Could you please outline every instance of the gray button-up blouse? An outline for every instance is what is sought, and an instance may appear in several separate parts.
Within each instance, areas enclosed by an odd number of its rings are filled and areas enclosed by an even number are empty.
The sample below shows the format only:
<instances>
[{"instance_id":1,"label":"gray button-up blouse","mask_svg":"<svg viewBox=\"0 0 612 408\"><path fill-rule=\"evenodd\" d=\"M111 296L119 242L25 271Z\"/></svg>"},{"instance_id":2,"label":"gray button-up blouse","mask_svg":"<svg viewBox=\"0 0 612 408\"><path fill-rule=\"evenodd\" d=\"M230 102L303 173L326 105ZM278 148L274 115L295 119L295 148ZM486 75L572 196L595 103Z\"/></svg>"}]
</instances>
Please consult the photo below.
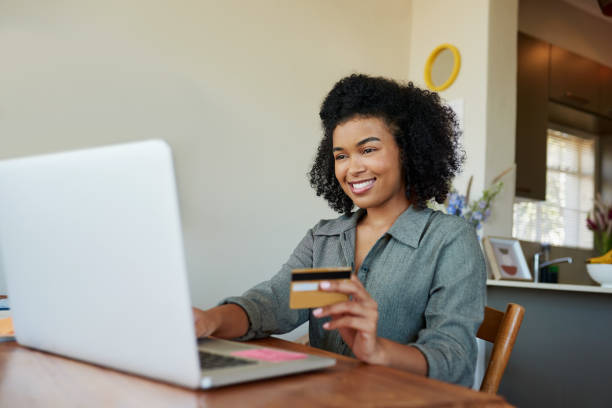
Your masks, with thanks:
<instances>
[{"instance_id":1,"label":"gray button-up blouse","mask_svg":"<svg viewBox=\"0 0 612 408\"><path fill-rule=\"evenodd\" d=\"M378 336L418 348L424 355L428 363L430 377L467 386L472 386L477 352L475 334L483 319L486 291L486 275L484 259L474 229L463 219L427 209L418 210L411 207L401 214L389 230L377 240L363 261L357 275L379 307ZM269 280L259 284L238 297L227 298L221 303L235 303L247 312L250 329L239 341L288 332L309 320L310 346L352 356L352 352L343 341L337 330L327 331L321 327L329 318L315 318L309 309L295 310L289 309L289 292L292 268L353 266L357 222L364 213L362 209L349 216L345 215L333 220L322 220L309 231L277 274Z\"/></svg>"}]
</instances>

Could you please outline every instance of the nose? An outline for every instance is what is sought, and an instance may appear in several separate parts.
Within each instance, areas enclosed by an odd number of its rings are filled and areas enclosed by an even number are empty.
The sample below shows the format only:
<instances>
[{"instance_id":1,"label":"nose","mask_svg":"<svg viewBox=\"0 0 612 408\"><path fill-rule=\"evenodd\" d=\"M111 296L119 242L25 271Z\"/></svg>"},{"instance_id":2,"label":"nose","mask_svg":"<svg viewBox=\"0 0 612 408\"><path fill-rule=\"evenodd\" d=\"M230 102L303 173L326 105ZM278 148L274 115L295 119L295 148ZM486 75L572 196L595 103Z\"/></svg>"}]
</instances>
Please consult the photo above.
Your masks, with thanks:
<instances>
[{"instance_id":1,"label":"nose","mask_svg":"<svg viewBox=\"0 0 612 408\"><path fill-rule=\"evenodd\" d=\"M350 176L355 176L365 171L365 167L361 157L357 156L358 157L352 156L350 159L349 165L348 172Z\"/></svg>"}]
</instances>

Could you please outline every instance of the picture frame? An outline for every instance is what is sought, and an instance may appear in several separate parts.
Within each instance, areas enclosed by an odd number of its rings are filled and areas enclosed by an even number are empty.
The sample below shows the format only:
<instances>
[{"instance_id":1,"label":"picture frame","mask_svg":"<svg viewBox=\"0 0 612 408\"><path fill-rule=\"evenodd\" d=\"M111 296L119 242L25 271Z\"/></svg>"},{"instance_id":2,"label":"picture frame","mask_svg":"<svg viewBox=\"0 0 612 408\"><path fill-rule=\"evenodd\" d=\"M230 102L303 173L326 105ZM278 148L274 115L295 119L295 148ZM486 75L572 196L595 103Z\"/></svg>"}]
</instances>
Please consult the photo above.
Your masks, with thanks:
<instances>
[{"instance_id":1,"label":"picture frame","mask_svg":"<svg viewBox=\"0 0 612 408\"><path fill-rule=\"evenodd\" d=\"M519 240L511 238L496 237L488 236L483 238L483 247L491 272L493 278L497 280L506 280L533 281L533 276L528 266L523 252L521 248Z\"/></svg>"}]
</instances>

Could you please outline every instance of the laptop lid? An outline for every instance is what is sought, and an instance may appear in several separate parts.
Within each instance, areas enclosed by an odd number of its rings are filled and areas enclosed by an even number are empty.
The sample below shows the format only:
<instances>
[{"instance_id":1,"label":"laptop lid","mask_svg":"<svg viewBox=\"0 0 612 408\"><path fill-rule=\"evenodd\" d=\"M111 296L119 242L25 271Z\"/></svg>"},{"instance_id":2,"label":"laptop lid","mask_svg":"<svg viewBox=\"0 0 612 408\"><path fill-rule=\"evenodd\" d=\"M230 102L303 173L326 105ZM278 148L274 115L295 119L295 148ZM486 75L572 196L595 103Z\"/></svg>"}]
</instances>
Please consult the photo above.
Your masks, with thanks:
<instances>
[{"instance_id":1,"label":"laptop lid","mask_svg":"<svg viewBox=\"0 0 612 408\"><path fill-rule=\"evenodd\" d=\"M165 142L156 140L10 160L0 161L0 266L5 274L12 308L17 341L24 345L190 387L198 387L200 375L184 259L180 221L170 147Z\"/></svg>"}]
</instances>

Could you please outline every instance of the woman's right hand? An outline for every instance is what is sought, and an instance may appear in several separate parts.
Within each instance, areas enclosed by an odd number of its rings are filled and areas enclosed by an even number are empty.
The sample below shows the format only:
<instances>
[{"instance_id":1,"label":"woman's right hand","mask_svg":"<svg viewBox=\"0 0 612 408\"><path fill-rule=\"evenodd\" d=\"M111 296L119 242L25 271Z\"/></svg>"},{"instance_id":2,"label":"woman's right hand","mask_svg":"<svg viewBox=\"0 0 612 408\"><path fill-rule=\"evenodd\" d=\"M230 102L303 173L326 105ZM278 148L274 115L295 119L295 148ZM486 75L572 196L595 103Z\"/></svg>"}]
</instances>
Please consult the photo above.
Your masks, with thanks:
<instances>
[{"instance_id":1,"label":"woman's right hand","mask_svg":"<svg viewBox=\"0 0 612 408\"><path fill-rule=\"evenodd\" d=\"M217 330L218 326L210 311L206 311L193 307L192 309L194 320L195 329L196 337L209 337Z\"/></svg>"}]
</instances>

